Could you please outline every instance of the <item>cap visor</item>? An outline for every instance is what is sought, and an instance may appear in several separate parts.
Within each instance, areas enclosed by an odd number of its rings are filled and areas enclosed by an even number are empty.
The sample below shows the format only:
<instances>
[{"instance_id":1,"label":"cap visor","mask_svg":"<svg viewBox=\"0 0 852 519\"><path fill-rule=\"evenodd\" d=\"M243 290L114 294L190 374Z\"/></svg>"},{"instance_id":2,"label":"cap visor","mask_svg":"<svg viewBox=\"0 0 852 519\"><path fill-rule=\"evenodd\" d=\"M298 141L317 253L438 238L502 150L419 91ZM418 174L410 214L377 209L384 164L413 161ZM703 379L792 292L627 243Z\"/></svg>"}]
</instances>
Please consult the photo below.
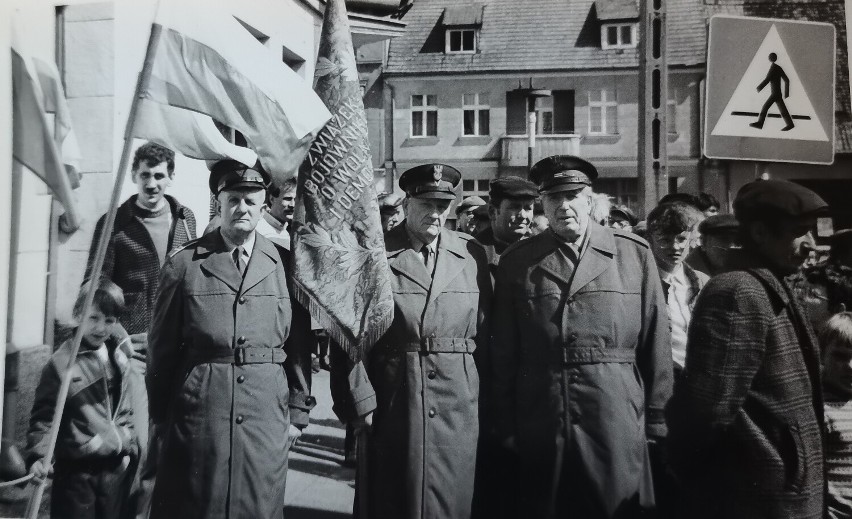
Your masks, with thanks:
<instances>
[{"instance_id":1,"label":"cap visor","mask_svg":"<svg viewBox=\"0 0 852 519\"><path fill-rule=\"evenodd\" d=\"M413 198L430 199L437 199L452 200L456 199L456 195L453 193L444 192L440 191L429 191L411 195L409 195Z\"/></svg>"},{"instance_id":2,"label":"cap visor","mask_svg":"<svg viewBox=\"0 0 852 519\"><path fill-rule=\"evenodd\" d=\"M265 186L256 182L238 182L224 187L219 191L249 190L258 190L265 189Z\"/></svg>"},{"instance_id":3,"label":"cap visor","mask_svg":"<svg viewBox=\"0 0 852 519\"><path fill-rule=\"evenodd\" d=\"M587 184L581 183L565 183L549 187L549 188L540 190L540 194L548 194L560 192L564 192L577 191L587 187Z\"/></svg>"}]
</instances>

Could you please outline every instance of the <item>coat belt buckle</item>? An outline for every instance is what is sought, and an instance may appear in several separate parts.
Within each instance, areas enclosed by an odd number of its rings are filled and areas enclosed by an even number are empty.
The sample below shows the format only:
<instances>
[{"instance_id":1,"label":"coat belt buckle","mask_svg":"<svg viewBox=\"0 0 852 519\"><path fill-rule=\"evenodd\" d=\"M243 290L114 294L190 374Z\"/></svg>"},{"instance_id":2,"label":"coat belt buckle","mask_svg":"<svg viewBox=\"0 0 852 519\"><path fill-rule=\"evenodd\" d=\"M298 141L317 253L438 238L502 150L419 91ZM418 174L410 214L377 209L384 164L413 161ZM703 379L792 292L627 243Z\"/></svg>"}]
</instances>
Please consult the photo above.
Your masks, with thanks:
<instances>
[{"instance_id":1,"label":"coat belt buckle","mask_svg":"<svg viewBox=\"0 0 852 519\"><path fill-rule=\"evenodd\" d=\"M239 347L235 349L235 365L244 365L246 362L246 348Z\"/></svg>"}]
</instances>

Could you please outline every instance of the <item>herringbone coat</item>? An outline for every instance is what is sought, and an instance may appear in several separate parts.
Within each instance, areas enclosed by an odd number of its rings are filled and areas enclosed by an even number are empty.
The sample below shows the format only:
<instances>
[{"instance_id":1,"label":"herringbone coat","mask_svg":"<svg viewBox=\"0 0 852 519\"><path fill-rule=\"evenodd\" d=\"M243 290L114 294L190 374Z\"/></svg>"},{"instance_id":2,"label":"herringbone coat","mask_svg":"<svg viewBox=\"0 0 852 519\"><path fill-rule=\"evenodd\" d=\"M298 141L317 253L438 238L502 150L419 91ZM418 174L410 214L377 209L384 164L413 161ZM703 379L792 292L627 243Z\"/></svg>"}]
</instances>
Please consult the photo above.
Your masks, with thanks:
<instances>
[{"instance_id":1,"label":"herringbone coat","mask_svg":"<svg viewBox=\"0 0 852 519\"><path fill-rule=\"evenodd\" d=\"M784 280L763 267L724 273L711 279L699 296L690 324L685 370L668 410L670 454L684 487L687 507L684 518L821 518L824 512L823 495L825 489L821 432L823 417L818 346L805 314Z\"/></svg>"},{"instance_id":2,"label":"herringbone coat","mask_svg":"<svg viewBox=\"0 0 852 519\"><path fill-rule=\"evenodd\" d=\"M102 272L102 275L115 283L123 290L126 308L126 317L120 321L129 334L147 333L153 314L153 306L157 291L160 268L160 263L154 243L144 225L134 213L137 195L132 195L118 209ZM193 213L189 208L182 206L175 198L165 195L172 213L172 223L169 235L167 251L171 252L187 242L196 238L196 221ZM105 221L105 215L98 220L92 241L85 276L85 280L89 278L95 255Z\"/></svg>"}]
</instances>

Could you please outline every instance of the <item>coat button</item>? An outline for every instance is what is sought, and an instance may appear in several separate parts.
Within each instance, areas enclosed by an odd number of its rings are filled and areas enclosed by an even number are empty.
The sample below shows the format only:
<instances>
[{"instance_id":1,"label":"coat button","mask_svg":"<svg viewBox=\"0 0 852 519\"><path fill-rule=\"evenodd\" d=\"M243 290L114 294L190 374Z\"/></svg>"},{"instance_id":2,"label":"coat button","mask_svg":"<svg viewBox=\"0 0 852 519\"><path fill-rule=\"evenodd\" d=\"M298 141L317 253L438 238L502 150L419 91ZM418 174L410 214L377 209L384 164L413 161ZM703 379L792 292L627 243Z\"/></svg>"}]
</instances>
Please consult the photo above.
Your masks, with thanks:
<instances>
[{"instance_id":1,"label":"coat button","mask_svg":"<svg viewBox=\"0 0 852 519\"><path fill-rule=\"evenodd\" d=\"M239 301L239 304L245 304L247 300L246 299L244 296L241 296L238 301Z\"/></svg>"},{"instance_id":2,"label":"coat button","mask_svg":"<svg viewBox=\"0 0 852 519\"><path fill-rule=\"evenodd\" d=\"M429 417L435 417L436 413L436 411L433 407L432 409L430 409L428 413Z\"/></svg>"},{"instance_id":3,"label":"coat button","mask_svg":"<svg viewBox=\"0 0 852 519\"><path fill-rule=\"evenodd\" d=\"M243 344L246 342L246 338L244 336L240 336L237 340L238 345L239 344Z\"/></svg>"},{"instance_id":4,"label":"coat button","mask_svg":"<svg viewBox=\"0 0 852 519\"><path fill-rule=\"evenodd\" d=\"M243 375L241 375L237 377L237 382L241 384L242 383L245 381L245 376Z\"/></svg>"},{"instance_id":5,"label":"coat button","mask_svg":"<svg viewBox=\"0 0 852 519\"><path fill-rule=\"evenodd\" d=\"M243 423L244 419L243 415L238 415L235 420L237 424L239 424Z\"/></svg>"},{"instance_id":6,"label":"coat button","mask_svg":"<svg viewBox=\"0 0 852 519\"><path fill-rule=\"evenodd\" d=\"M429 379L435 379L436 377L436 373L434 370L430 370L432 371L429 371L427 376L428 376Z\"/></svg>"}]
</instances>

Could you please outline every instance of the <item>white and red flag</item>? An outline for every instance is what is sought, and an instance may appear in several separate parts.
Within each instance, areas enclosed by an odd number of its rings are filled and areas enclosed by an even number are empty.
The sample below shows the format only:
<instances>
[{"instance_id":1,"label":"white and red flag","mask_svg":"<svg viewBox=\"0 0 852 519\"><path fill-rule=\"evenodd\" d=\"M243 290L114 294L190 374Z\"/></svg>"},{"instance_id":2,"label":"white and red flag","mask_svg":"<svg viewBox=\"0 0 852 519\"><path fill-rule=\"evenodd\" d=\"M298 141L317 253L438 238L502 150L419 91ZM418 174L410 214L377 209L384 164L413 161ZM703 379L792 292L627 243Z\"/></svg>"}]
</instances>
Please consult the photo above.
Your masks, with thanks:
<instances>
[{"instance_id":1,"label":"white and red flag","mask_svg":"<svg viewBox=\"0 0 852 519\"><path fill-rule=\"evenodd\" d=\"M142 124L133 135L152 138L160 127L160 143L195 158L211 158L197 155L213 149L229 155L235 150L223 150L211 132L212 123L175 110L180 109L206 115L242 133L266 170L278 181L294 177L315 135L330 118L330 114L308 83L285 64L281 58L254 38L233 16L221 9L217 3L197 0L167 1L160 2L152 31L153 44L146 59L151 63L150 78L141 94L142 99L136 124ZM186 124L199 139L188 143L181 141L181 133L187 129ZM172 107L158 111L149 102ZM170 135L173 142L167 144L163 135Z\"/></svg>"}]
</instances>

